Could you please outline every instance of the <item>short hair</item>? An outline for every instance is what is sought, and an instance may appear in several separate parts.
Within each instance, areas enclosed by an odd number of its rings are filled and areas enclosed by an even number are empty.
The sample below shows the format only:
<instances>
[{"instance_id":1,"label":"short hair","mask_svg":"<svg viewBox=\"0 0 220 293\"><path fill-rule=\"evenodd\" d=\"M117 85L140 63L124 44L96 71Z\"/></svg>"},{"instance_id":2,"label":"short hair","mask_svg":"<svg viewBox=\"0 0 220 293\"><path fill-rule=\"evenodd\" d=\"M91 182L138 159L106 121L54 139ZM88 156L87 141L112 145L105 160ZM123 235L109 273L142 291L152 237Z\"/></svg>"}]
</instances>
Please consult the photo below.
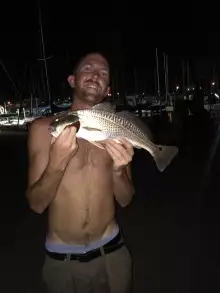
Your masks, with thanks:
<instances>
[{"instance_id":1,"label":"short hair","mask_svg":"<svg viewBox=\"0 0 220 293\"><path fill-rule=\"evenodd\" d=\"M109 65L108 58L105 53L101 52L92 51L92 52L87 53L82 56L81 57L76 63L74 67L72 72L74 76L76 74L79 67L83 60L89 55L101 55L104 59L108 60L107 61Z\"/></svg>"}]
</instances>

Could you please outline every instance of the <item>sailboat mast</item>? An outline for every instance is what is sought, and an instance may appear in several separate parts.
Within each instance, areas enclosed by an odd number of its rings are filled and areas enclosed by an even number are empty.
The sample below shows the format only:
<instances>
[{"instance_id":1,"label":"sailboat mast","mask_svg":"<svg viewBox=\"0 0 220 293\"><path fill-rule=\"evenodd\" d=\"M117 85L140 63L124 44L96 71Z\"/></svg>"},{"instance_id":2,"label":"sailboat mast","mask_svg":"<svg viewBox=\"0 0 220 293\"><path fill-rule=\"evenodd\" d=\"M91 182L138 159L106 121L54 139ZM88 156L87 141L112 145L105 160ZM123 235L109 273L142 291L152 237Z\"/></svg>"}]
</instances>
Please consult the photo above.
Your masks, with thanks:
<instances>
[{"instance_id":1,"label":"sailboat mast","mask_svg":"<svg viewBox=\"0 0 220 293\"><path fill-rule=\"evenodd\" d=\"M168 55L166 55L166 69L167 83L167 93L169 97L169 77L168 64Z\"/></svg>"},{"instance_id":2,"label":"sailboat mast","mask_svg":"<svg viewBox=\"0 0 220 293\"><path fill-rule=\"evenodd\" d=\"M20 94L18 89L12 79L6 68L1 59L0 60L0 64L5 72L11 83L15 90L17 95L19 96L19 94Z\"/></svg>"},{"instance_id":3,"label":"sailboat mast","mask_svg":"<svg viewBox=\"0 0 220 293\"><path fill-rule=\"evenodd\" d=\"M165 82L165 96L166 102L167 104L168 96L167 81L167 60L165 52L163 55L164 57L164 68Z\"/></svg>"},{"instance_id":4,"label":"sailboat mast","mask_svg":"<svg viewBox=\"0 0 220 293\"><path fill-rule=\"evenodd\" d=\"M182 62L182 72L183 84L182 89L183 87L183 94L185 91L185 63L183 59Z\"/></svg>"},{"instance_id":5,"label":"sailboat mast","mask_svg":"<svg viewBox=\"0 0 220 293\"><path fill-rule=\"evenodd\" d=\"M135 99L138 93L137 82L137 71L135 66L134 71L134 83L135 95Z\"/></svg>"},{"instance_id":6,"label":"sailboat mast","mask_svg":"<svg viewBox=\"0 0 220 293\"><path fill-rule=\"evenodd\" d=\"M46 56L45 52L44 37L43 33L42 20L41 13L40 4L39 0L38 1L38 6L39 16L39 20L41 36L42 47L43 55L44 65L45 69L46 81L48 96L48 101L51 108L52 105L50 89L48 76L48 72Z\"/></svg>"},{"instance_id":7,"label":"sailboat mast","mask_svg":"<svg viewBox=\"0 0 220 293\"><path fill-rule=\"evenodd\" d=\"M159 72L159 67L158 60L158 56L157 47L156 50L156 66L157 80L157 93L160 98L160 87Z\"/></svg>"},{"instance_id":8,"label":"sailboat mast","mask_svg":"<svg viewBox=\"0 0 220 293\"><path fill-rule=\"evenodd\" d=\"M190 74L189 63L189 59L187 62L187 87L190 88Z\"/></svg>"}]
</instances>

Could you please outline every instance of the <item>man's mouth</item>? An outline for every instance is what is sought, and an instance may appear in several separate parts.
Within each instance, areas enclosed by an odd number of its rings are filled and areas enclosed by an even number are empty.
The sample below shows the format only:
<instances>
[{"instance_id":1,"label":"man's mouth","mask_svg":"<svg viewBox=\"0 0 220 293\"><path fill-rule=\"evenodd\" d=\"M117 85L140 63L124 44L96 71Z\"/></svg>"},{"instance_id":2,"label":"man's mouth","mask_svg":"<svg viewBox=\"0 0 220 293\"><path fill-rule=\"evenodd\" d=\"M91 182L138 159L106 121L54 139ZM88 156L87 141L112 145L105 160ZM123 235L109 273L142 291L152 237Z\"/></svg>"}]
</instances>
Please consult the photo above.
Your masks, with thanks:
<instances>
[{"instance_id":1,"label":"man's mouth","mask_svg":"<svg viewBox=\"0 0 220 293\"><path fill-rule=\"evenodd\" d=\"M86 84L86 88L87 87L98 90L99 89L99 85L97 83L91 82L87 82Z\"/></svg>"}]
</instances>

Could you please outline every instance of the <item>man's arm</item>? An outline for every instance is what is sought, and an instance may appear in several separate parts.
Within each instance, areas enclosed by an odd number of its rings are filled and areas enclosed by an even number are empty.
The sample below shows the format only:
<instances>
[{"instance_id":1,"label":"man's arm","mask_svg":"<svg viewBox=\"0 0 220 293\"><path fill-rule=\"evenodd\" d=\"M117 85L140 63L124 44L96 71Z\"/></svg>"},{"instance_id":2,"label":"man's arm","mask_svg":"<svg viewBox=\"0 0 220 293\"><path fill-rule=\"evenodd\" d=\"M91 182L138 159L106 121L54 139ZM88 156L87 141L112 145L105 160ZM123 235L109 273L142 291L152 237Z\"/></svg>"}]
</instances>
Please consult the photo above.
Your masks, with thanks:
<instances>
[{"instance_id":1,"label":"man's arm","mask_svg":"<svg viewBox=\"0 0 220 293\"><path fill-rule=\"evenodd\" d=\"M56 195L59 185L63 175L64 170L51 168L49 162L49 158L51 143L51 138L49 133L48 128L44 120L36 120L31 126L29 130L28 147L29 164L28 179L28 183L27 196L29 204L31 209L38 213L42 213L50 204L53 200Z\"/></svg>"},{"instance_id":2,"label":"man's arm","mask_svg":"<svg viewBox=\"0 0 220 293\"><path fill-rule=\"evenodd\" d=\"M113 181L114 191L114 195L118 203L123 207L127 206L131 201L133 197L134 193L134 188L132 183L131 172L131 166L129 163L128 166L122 170L117 172L113 172Z\"/></svg>"}]
</instances>

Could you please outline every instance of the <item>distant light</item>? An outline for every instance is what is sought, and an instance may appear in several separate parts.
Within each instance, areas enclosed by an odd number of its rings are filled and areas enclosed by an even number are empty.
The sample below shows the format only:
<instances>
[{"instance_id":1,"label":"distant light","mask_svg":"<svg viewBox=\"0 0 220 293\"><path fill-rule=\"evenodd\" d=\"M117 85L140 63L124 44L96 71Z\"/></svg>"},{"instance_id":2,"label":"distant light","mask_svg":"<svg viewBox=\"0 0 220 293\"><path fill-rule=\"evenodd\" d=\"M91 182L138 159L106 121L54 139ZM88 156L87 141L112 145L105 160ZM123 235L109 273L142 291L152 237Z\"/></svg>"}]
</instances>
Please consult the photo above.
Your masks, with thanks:
<instances>
[{"instance_id":1,"label":"distant light","mask_svg":"<svg viewBox=\"0 0 220 293\"><path fill-rule=\"evenodd\" d=\"M117 92L117 95L119 95L119 92Z\"/></svg>"},{"instance_id":2,"label":"distant light","mask_svg":"<svg viewBox=\"0 0 220 293\"><path fill-rule=\"evenodd\" d=\"M218 98L219 98L219 96L216 92L214 95Z\"/></svg>"},{"instance_id":3,"label":"distant light","mask_svg":"<svg viewBox=\"0 0 220 293\"><path fill-rule=\"evenodd\" d=\"M215 82L212 82L213 87L215 84Z\"/></svg>"},{"instance_id":4,"label":"distant light","mask_svg":"<svg viewBox=\"0 0 220 293\"><path fill-rule=\"evenodd\" d=\"M193 90L195 90L194 86L192 89Z\"/></svg>"},{"instance_id":5,"label":"distant light","mask_svg":"<svg viewBox=\"0 0 220 293\"><path fill-rule=\"evenodd\" d=\"M143 95L145 94L144 92Z\"/></svg>"},{"instance_id":6,"label":"distant light","mask_svg":"<svg viewBox=\"0 0 220 293\"><path fill-rule=\"evenodd\" d=\"M180 89L179 88L178 84L176 87L176 90Z\"/></svg>"},{"instance_id":7,"label":"distant light","mask_svg":"<svg viewBox=\"0 0 220 293\"><path fill-rule=\"evenodd\" d=\"M187 91L191 90L189 89L191 88L187 88Z\"/></svg>"}]
</instances>

